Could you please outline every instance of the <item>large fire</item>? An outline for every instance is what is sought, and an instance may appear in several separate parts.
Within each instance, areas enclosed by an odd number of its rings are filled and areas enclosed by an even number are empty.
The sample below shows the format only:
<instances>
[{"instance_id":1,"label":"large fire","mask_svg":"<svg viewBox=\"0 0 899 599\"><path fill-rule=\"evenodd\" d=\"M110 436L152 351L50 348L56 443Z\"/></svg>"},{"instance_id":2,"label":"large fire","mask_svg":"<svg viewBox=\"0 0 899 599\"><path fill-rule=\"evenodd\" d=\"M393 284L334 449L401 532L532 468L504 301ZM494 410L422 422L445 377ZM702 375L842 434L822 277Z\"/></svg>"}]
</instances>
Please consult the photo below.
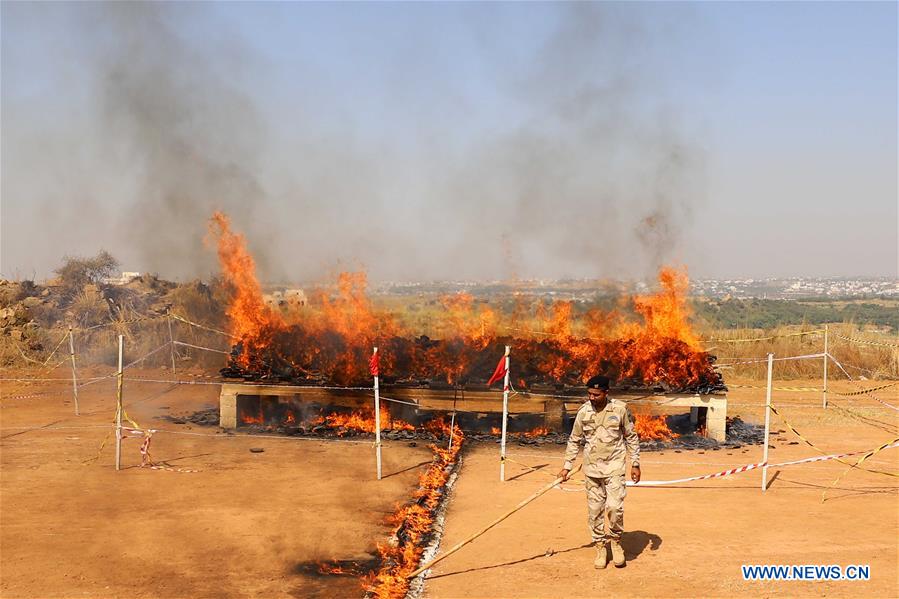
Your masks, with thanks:
<instances>
[{"instance_id":1,"label":"large fire","mask_svg":"<svg viewBox=\"0 0 899 599\"><path fill-rule=\"evenodd\" d=\"M440 381L452 384L482 383L489 375L505 344L512 345L513 367L519 384L578 385L595 374L606 374L625 387L661 387L667 391L685 390L706 392L723 386L710 356L702 351L688 320L690 312L686 299L688 284L686 272L666 267L659 272L659 292L632 297L629 301L638 320L629 320L619 311L604 311L594 308L578 314L574 303L565 301L537 305L530 317L522 304L508 318L465 293L443 298L432 326L441 336L437 341L405 329L395 315L375 306L366 292L367 281L365 273L341 273L333 291L312 292L310 305L274 309L266 304L243 236L232 232L226 215L215 213L209 229L217 237L219 260L232 297L228 310L231 332L237 340L231 366L238 377L249 371L264 377L282 377L348 386L368 381L368 359L375 344L380 348L382 380L386 383ZM515 337L502 333L515 330ZM508 326L499 325L506 318Z\"/></svg>"},{"instance_id":2,"label":"large fire","mask_svg":"<svg viewBox=\"0 0 899 599\"><path fill-rule=\"evenodd\" d=\"M217 238L218 257L224 276L231 286L231 302L227 309L229 320L229 332L242 346L242 351L238 352L236 359L244 367L254 367L250 360L271 344L274 332L283 328L284 324L281 314L270 308L264 301L261 287L255 273L255 261L247 249L243 235L231 232L229 216L215 211L209 225L210 234Z\"/></svg>"}]
</instances>

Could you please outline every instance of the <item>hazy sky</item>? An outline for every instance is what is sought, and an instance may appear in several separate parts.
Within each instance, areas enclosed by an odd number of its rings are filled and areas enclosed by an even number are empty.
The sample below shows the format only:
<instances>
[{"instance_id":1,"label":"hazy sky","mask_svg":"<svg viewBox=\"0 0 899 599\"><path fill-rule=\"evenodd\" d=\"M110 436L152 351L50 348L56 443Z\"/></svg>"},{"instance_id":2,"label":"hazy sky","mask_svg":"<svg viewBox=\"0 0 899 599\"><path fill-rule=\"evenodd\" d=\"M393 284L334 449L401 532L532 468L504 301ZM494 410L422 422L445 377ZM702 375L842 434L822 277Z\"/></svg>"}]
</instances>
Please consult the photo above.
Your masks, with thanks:
<instances>
[{"instance_id":1,"label":"hazy sky","mask_svg":"<svg viewBox=\"0 0 899 599\"><path fill-rule=\"evenodd\" d=\"M48 276L64 254L88 255L104 247L122 260L125 270L154 271L171 279L210 275L215 257L203 244L208 215L217 207L231 213L236 228L246 232L265 278L308 280L349 268L366 268L375 279L643 277L661 263L687 264L693 276L897 275L897 3L503 3L222 3L3 3L2 18L2 171L0 271L3 276Z\"/></svg>"}]
</instances>

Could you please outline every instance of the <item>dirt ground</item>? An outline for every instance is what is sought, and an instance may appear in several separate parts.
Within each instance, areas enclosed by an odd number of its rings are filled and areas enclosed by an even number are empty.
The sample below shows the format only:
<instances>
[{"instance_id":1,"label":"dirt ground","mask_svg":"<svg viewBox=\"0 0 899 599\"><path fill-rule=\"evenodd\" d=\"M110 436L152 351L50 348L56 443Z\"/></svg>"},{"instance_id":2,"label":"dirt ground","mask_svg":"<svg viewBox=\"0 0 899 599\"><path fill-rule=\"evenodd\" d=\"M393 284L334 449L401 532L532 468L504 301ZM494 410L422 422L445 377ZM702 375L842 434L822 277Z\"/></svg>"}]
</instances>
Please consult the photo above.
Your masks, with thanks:
<instances>
[{"instance_id":1,"label":"dirt ground","mask_svg":"<svg viewBox=\"0 0 899 599\"><path fill-rule=\"evenodd\" d=\"M586 499L577 477L565 485L569 492L554 489L435 567L426 586L428 597L594 597L607 595L653 597L706 596L899 596L897 558L899 547L899 479L851 470L822 501L822 494L847 467L833 461L770 469L771 487L762 494L760 469L720 479L666 487L630 488L626 499L624 547L629 561L625 569L594 570L595 549L585 545L590 539L586 524ZM498 448L483 444L467 454L449 507L443 547L449 548L550 481L561 466L562 447L533 448L512 445L506 483L498 482ZM896 437L897 413L870 400L831 398L840 406L893 426L892 434L833 410L822 411L820 392L775 392L772 401L798 431L827 453L870 449ZM641 457L644 480L666 480L710 473L762 460L761 445L737 449L648 452ZM862 582L743 582L741 564L870 564L871 580ZM784 431L772 436L771 463L820 455L799 442L774 415L771 431ZM764 391L753 389L731 389L730 412L753 422L764 422L763 413ZM899 448L882 452L865 463L874 468L899 472ZM817 387L816 381L776 381L775 386ZM896 405L897 393L890 389L877 396ZM831 387L847 391L851 386L835 384Z\"/></svg>"},{"instance_id":2,"label":"dirt ground","mask_svg":"<svg viewBox=\"0 0 899 599\"><path fill-rule=\"evenodd\" d=\"M153 418L163 413L191 411L218 404L218 386L175 386L127 381L125 392L127 413L143 426L199 435L158 432L152 439L152 457L193 473L140 469L139 440L124 441L123 471L115 472L113 447L110 441L96 462L85 465L81 461L94 457L109 428L93 428L111 422L114 412L114 384L108 381L82 388L80 398L81 417L72 415L71 386L63 382L18 389L15 382L4 382L0 418L0 593L4 597L269 597L362 596L360 582L354 578L304 576L296 567L310 560L366 558L391 532L384 518L415 489L419 470L432 458L424 444L386 443L384 451L385 480L375 481L372 443L328 442L216 434L217 428L180 425ZM47 395L19 399L15 396L49 391ZM162 372L138 374L167 378ZM264 453L250 453L249 448L264 448ZM45 426L54 430L25 430Z\"/></svg>"},{"instance_id":3,"label":"dirt ground","mask_svg":"<svg viewBox=\"0 0 899 599\"><path fill-rule=\"evenodd\" d=\"M0 412L0 590L2 597L56 597L361 596L357 579L309 577L297 571L298 565L314 560L365 558L390 532L383 518L408 496L431 451L396 442L384 448L386 480L374 481L372 444L277 439L216 433L214 428L174 424L155 417L217 405L218 386L126 382L126 410L141 425L163 429L152 437L153 458L196 473L139 469L138 440L125 441L123 472L115 472L111 445L88 465L108 431L107 426L113 416L114 386L109 380L81 389L81 418L72 415L70 386L61 381L19 389L18 383L4 381ZM630 489L627 497L624 545L630 561L626 569L593 570L594 549L587 547L586 502L577 478L560 490L551 491L434 568L424 590L428 597L584 597L610 593L633 596L830 595L897 596L898 480L892 477L850 470L822 502L822 493L847 468L835 461L771 469L771 487L762 494L759 471L679 486ZM498 446L472 443L464 453L462 468L449 505L443 548L449 547L551 480L561 465L562 446L510 446L509 482L498 482ZM821 409L819 392L776 392L772 401L795 427L826 453L868 449L897 436L871 424L871 418L896 431L897 413L868 399L832 399L854 414ZM736 449L651 452L643 455L644 479L661 480L708 473L761 460L761 446ZM870 564L870 582L743 582L740 564ZM772 462L816 455L773 416ZM749 421L762 422L763 390L732 388L729 410ZM866 462L871 468L899 471L899 450L886 450ZM816 381L776 381L777 386L817 387ZM892 388L877 396L896 405L897 393ZM165 379L164 371L143 371L136 375Z\"/></svg>"}]
</instances>

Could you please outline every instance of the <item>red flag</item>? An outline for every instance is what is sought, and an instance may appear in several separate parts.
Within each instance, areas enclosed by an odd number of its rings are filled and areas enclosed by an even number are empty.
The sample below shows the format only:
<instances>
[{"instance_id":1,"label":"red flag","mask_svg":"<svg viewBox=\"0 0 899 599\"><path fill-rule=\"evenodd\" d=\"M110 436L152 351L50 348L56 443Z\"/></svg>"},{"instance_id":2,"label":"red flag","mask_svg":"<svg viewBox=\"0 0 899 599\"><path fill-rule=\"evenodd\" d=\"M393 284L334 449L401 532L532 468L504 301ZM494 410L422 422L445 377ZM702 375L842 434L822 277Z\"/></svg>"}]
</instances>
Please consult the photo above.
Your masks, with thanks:
<instances>
[{"instance_id":1,"label":"red flag","mask_svg":"<svg viewBox=\"0 0 899 599\"><path fill-rule=\"evenodd\" d=\"M379 376L379 354L376 350L372 356L369 363L370 372L372 376Z\"/></svg>"},{"instance_id":2,"label":"red flag","mask_svg":"<svg viewBox=\"0 0 899 599\"><path fill-rule=\"evenodd\" d=\"M493 374L490 378L487 383L488 387L494 383L504 378L506 371L506 356L504 355L500 360Z\"/></svg>"}]
</instances>

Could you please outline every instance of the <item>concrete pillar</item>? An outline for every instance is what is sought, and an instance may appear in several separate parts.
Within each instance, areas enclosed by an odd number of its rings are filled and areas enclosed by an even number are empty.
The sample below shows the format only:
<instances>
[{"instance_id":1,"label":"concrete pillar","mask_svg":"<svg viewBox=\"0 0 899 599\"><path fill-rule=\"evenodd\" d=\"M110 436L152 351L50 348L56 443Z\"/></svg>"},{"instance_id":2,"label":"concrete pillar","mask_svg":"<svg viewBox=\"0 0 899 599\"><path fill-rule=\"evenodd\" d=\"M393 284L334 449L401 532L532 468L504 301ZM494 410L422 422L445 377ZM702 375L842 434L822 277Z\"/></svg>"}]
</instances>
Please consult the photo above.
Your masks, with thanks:
<instances>
[{"instance_id":1,"label":"concrete pillar","mask_svg":"<svg viewBox=\"0 0 899 599\"><path fill-rule=\"evenodd\" d=\"M548 430L556 432L562 432L563 430L565 409L563 400L558 398L549 398L544 404L545 420L544 425Z\"/></svg>"},{"instance_id":2,"label":"concrete pillar","mask_svg":"<svg viewBox=\"0 0 899 599\"><path fill-rule=\"evenodd\" d=\"M220 427L228 429L237 429L237 392L227 392L223 386L220 396Z\"/></svg>"},{"instance_id":3,"label":"concrete pillar","mask_svg":"<svg viewBox=\"0 0 899 599\"><path fill-rule=\"evenodd\" d=\"M726 441L726 401L718 400L708 407L706 422L706 436L720 442Z\"/></svg>"}]
</instances>

